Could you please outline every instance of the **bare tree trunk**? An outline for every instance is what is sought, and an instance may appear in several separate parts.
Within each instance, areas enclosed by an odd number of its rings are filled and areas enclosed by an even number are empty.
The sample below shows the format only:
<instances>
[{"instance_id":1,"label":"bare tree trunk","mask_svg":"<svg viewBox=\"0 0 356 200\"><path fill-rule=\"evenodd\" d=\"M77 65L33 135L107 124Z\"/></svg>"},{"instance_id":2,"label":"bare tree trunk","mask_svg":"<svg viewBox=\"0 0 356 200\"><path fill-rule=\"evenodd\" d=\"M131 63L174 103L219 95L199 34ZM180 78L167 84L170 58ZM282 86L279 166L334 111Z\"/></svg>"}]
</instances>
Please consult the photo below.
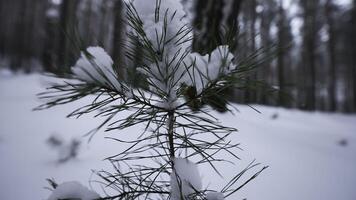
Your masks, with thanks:
<instances>
[{"instance_id":1,"label":"bare tree trunk","mask_svg":"<svg viewBox=\"0 0 356 200\"><path fill-rule=\"evenodd\" d=\"M97 27L93 27L93 17L94 13L93 8L93 0L88 0L84 3L86 3L84 13L84 19L80 19L84 21L84 35L83 33L81 37L82 37L84 42L84 46L92 46L95 38L95 35L93 29L94 28L96 29Z\"/></svg>"},{"instance_id":2,"label":"bare tree trunk","mask_svg":"<svg viewBox=\"0 0 356 200\"><path fill-rule=\"evenodd\" d=\"M272 44L272 40L270 32L272 23L273 22L276 15L275 10L274 12L275 6L275 2L273 1L267 1L262 3L262 6L268 6L269 9L264 9L261 14L260 17L260 29L261 41L262 47L266 49L265 52L264 56L269 56L271 52L270 52L269 48L270 48ZM264 80L267 84L271 85L272 83L271 61L267 61L263 63L263 65L259 71L258 76L259 79ZM268 95L266 95L265 91L259 91L258 98L258 102L264 104L270 104L269 100Z\"/></svg>"},{"instance_id":3,"label":"bare tree trunk","mask_svg":"<svg viewBox=\"0 0 356 200\"><path fill-rule=\"evenodd\" d=\"M285 25L284 27L285 22L286 14L285 16L283 5L281 0L280 0L278 12L278 17L279 17L277 25L278 27L278 44L280 48L277 59L278 79L279 90L278 104L282 106L286 106L285 98L283 92L285 92L285 79L284 81L285 75L284 71L285 63L285 50L286 46L285 35Z\"/></svg>"},{"instance_id":4,"label":"bare tree trunk","mask_svg":"<svg viewBox=\"0 0 356 200\"><path fill-rule=\"evenodd\" d=\"M355 39L356 31L356 0L353 1L352 17L351 22L352 32L351 41L353 45L352 46L352 62L351 60L352 68L352 72L353 76L352 80L353 84L353 111L355 111L356 113L356 37Z\"/></svg>"},{"instance_id":5,"label":"bare tree trunk","mask_svg":"<svg viewBox=\"0 0 356 200\"><path fill-rule=\"evenodd\" d=\"M58 38L58 16L53 15L51 14L47 14L45 17L44 32L45 30L44 47L42 54L42 64L45 71L54 73L57 72L58 68L57 63L58 63L58 59L56 50L58 49L58 43L59 45ZM51 7L47 2L46 10L50 10L47 13L55 12L55 8Z\"/></svg>"},{"instance_id":6,"label":"bare tree trunk","mask_svg":"<svg viewBox=\"0 0 356 200\"><path fill-rule=\"evenodd\" d=\"M337 109L336 94L336 65L337 67L336 58L336 48L335 33L333 11L334 9L332 0L327 0L325 7L325 12L328 28L329 41L328 42L328 48L329 56L328 54L329 60L329 82L328 86L329 108L330 111L334 111Z\"/></svg>"},{"instance_id":7,"label":"bare tree trunk","mask_svg":"<svg viewBox=\"0 0 356 200\"><path fill-rule=\"evenodd\" d=\"M318 31L317 22L317 8L319 4L319 0L312 0L314 1L306 0L301 0L301 4L303 11L304 24L303 27L303 36L302 59L302 64L305 69L304 79L305 99L303 107L308 110L315 110L316 106L316 60L317 38Z\"/></svg>"},{"instance_id":8,"label":"bare tree trunk","mask_svg":"<svg viewBox=\"0 0 356 200\"><path fill-rule=\"evenodd\" d=\"M222 11L223 7L223 1L219 0L198 0L196 7L197 9L195 19L194 18L195 34L193 44L193 48L194 50L203 54L211 52L217 45L222 43L220 36L220 22L222 19L223 15Z\"/></svg>"},{"instance_id":9,"label":"bare tree trunk","mask_svg":"<svg viewBox=\"0 0 356 200\"><path fill-rule=\"evenodd\" d=\"M8 18L6 18L5 1L0 1L0 26L1 28L6 30L6 20L4 20ZM3 56L5 53L5 41L6 31L0 31L0 56Z\"/></svg>"},{"instance_id":10,"label":"bare tree trunk","mask_svg":"<svg viewBox=\"0 0 356 200\"><path fill-rule=\"evenodd\" d=\"M112 54L114 62L116 66L116 73L117 71L119 77L122 79L126 78L126 74L124 67L124 57L122 47L123 49L123 43L124 25L123 23L124 9L122 0L116 0L114 6L114 14L115 14L114 19L114 23L113 44Z\"/></svg>"},{"instance_id":11,"label":"bare tree trunk","mask_svg":"<svg viewBox=\"0 0 356 200\"><path fill-rule=\"evenodd\" d=\"M101 4L100 9L101 13L100 28L99 34L98 37L98 44L103 47L107 47L105 48L108 49L108 45L107 44L108 40L109 24L110 17L109 16L109 10L110 6L108 1L103 1Z\"/></svg>"},{"instance_id":12,"label":"bare tree trunk","mask_svg":"<svg viewBox=\"0 0 356 200\"><path fill-rule=\"evenodd\" d=\"M59 39L58 60L59 72L62 73L68 71L70 66L74 62L75 54L79 52L79 47L74 43L76 35L75 28L76 22L77 16L76 18L76 13L79 2L79 0L63 0L61 5L60 12L60 26L61 30Z\"/></svg>"},{"instance_id":13,"label":"bare tree trunk","mask_svg":"<svg viewBox=\"0 0 356 200\"><path fill-rule=\"evenodd\" d=\"M236 0L232 1L228 0L197 0L196 5L196 13L195 18L193 23L195 30L194 35L193 48L194 50L203 54L208 53L215 49L218 45L222 45L227 43L225 36L221 34L223 29L227 33L237 33L232 35L237 36L238 24L238 17L242 0ZM227 14L223 12L225 6L229 7ZM233 40L237 38L228 38L228 40ZM234 47L232 47L231 51L234 51Z\"/></svg>"},{"instance_id":14,"label":"bare tree trunk","mask_svg":"<svg viewBox=\"0 0 356 200\"><path fill-rule=\"evenodd\" d=\"M256 0L250 0L251 2L251 16L250 31L251 37L250 35L251 45L251 53L255 53L256 49L256 30L255 28L257 16L256 10L257 6L257 4ZM256 103L257 97L256 92L257 94L257 87L255 87L256 89L251 91L250 97L250 101ZM255 81L257 81L257 73L259 72L254 72L252 75L252 79Z\"/></svg>"},{"instance_id":15,"label":"bare tree trunk","mask_svg":"<svg viewBox=\"0 0 356 200\"><path fill-rule=\"evenodd\" d=\"M15 7L16 5L15 9L19 9L18 19L17 17L13 25L15 30L13 34L16 39L17 40L14 40L12 45L11 45L13 49L11 53L11 60L10 67L14 70L18 70L22 67L25 57L25 45L26 27L23 25L26 23L27 7L28 4L25 2L19 2L15 3L14 1ZM25 3L22 5L20 4Z\"/></svg>"},{"instance_id":16,"label":"bare tree trunk","mask_svg":"<svg viewBox=\"0 0 356 200\"><path fill-rule=\"evenodd\" d=\"M245 3L248 3L247 9L248 9L247 17L249 20L248 25L249 25L248 29L249 37L248 42L249 40L248 50L249 54L251 54L255 53L256 49L256 32L255 28L256 20L256 10L257 4L256 0L250 0ZM245 102L248 103L255 103L257 99L256 96L256 89L251 90L247 89L245 93ZM247 84L252 86L252 89L253 88L257 88L251 85L253 85L257 78L257 72L253 72L247 79Z\"/></svg>"}]
</instances>

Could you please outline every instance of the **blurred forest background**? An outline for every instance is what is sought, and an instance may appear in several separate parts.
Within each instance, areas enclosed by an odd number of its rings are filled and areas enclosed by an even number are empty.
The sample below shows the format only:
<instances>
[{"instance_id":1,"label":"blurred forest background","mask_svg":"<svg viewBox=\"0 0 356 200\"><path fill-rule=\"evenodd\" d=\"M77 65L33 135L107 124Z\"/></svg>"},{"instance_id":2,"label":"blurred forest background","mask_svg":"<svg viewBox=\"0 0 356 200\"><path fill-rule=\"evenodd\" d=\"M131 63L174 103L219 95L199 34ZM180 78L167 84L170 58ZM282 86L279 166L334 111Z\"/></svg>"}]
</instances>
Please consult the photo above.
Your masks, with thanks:
<instances>
[{"instance_id":1,"label":"blurred forest background","mask_svg":"<svg viewBox=\"0 0 356 200\"><path fill-rule=\"evenodd\" d=\"M312 110L347 112L356 112L356 0L182 0L191 18L194 29L194 50L201 53L207 53L218 44L224 44L227 39L218 32L228 29L239 33L234 48L236 55L239 59L247 58L250 54L259 57L273 57L259 65L257 70L250 75L251 83L255 80L263 80L268 84L281 90L280 96L269 96L261 89L252 90L247 92L235 91L232 96L236 102L253 103ZM81 48L94 45L98 45L104 47L114 59L118 67L123 65L122 43L125 29L123 5L122 0L0 0L0 68L10 68L11 70L29 72L42 70L52 72L61 72L68 71L78 56ZM272 46L277 46L279 50L275 51ZM291 101L284 93L290 94Z\"/></svg>"}]
</instances>

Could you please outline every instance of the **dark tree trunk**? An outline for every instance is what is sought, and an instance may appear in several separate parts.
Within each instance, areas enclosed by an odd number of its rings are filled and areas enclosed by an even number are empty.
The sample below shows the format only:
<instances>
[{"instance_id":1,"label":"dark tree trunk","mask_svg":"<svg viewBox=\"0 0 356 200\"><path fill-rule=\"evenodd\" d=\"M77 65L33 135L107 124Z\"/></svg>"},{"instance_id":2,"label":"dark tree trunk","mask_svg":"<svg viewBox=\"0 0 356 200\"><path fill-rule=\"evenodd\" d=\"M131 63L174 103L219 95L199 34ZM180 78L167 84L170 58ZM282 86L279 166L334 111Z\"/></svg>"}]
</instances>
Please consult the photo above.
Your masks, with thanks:
<instances>
[{"instance_id":1,"label":"dark tree trunk","mask_svg":"<svg viewBox=\"0 0 356 200\"><path fill-rule=\"evenodd\" d=\"M256 0L248 0L251 1L251 5L250 9L251 14L250 33L251 34L250 38L251 42L251 52L252 54L255 53L256 49L256 31L255 27L257 18L256 7L257 9L257 4ZM250 102L256 103L257 101L257 86L254 86L255 89L251 91L249 99L250 99ZM255 81L257 81L257 77L258 71L257 71L252 74L252 79Z\"/></svg>"},{"instance_id":2,"label":"dark tree trunk","mask_svg":"<svg viewBox=\"0 0 356 200\"><path fill-rule=\"evenodd\" d=\"M122 0L116 0L114 6L114 23L113 44L112 54L116 69L117 74L118 72L119 77L123 79L126 78L126 72L124 62L125 55L123 55L123 49L122 51L123 45L124 24L123 22L124 10L124 9Z\"/></svg>"},{"instance_id":3,"label":"dark tree trunk","mask_svg":"<svg viewBox=\"0 0 356 200\"><path fill-rule=\"evenodd\" d=\"M100 46L108 48L107 42L108 40L109 24L109 19L110 21L109 14L109 7L110 9L109 3L111 2L105 1L104 0L100 6L101 15L100 26L100 30L98 36L98 43Z\"/></svg>"},{"instance_id":4,"label":"dark tree trunk","mask_svg":"<svg viewBox=\"0 0 356 200\"><path fill-rule=\"evenodd\" d=\"M44 32L45 30L44 45L44 49L42 55L42 63L44 70L50 72L54 73L57 72L58 68L57 64L58 60L57 51L59 42L58 41L59 32L58 31L58 16L53 15L48 13L45 17ZM47 3L46 10L50 10L50 12L55 12L55 8L54 8Z\"/></svg>"},{"instance_id":5,"label":"dark tree trunk","mask_svg":"<svg viewBox=\"0 0 356 200\"><path fill-rule=\"evenodd\" d=\"M60 32L59 43L58 56L58 60L59 74L70 70L70 66L74 64L76 55L79 51L80 47L76 40L76 24L77 20L76 13L79 2L79 0L63 0L61 5L60 12Z\"/></svg>"},{"instance_id":6,"label":"dark tree trunk","mask_svg":"<svg viewBox=\"0 0 356 200\"><path fill-rule=\"evenodd\" d=\"M13 55L11 55L11 60L10 67L14 70L18 70L23 67L22 66L25 59L25 45L26 27L23 25L26 23L27 7L27 3L25 2L19 2L20 4L17 4L19 10L19 14L14 24L13 24L15 28L14 37L18 39L13 41L13 51ZM24 3L24 5L20 5L23 3Z\"/></svg>"},{"instance_id":7,"label":"dark tree trunk","mask_svg":"<svg viewBox=\"0 0 356 200\"><path fill-rule=\"evenodd\" d=\"M336 65L337 67L336 58L336 43L334 23L334 6L332 0L327 0L325 7L325 11L326 19L328 27L328 32L329 38L328 45L329 69L329 73L328 71L329 77L328 91L329 103L329 109L330 111L334 111L337 109L336 104L337 106L336 97Z\"/></svg>"},{"instance_id":8,"label":"dark tree trunk","mask_svg":"<svg viewBox=\"0 0 356 200\"><path fill-rule=\"evenodd\" d=\"M93 16L94 14L92 9L93 5L93 1L91 0L87 0L84 12L84 33L81 37L83 38L84 42L84 46L92 46L95 39L95 35L93 29L94 28L96 29L97 27L93 27Z\"/></svg>"},{"instance_id":9,"label":"dark tree trunk","mask_svg":"<svg viewBox=\"0 0 356 200\"><path fill-rule=\"evenodd\" d=\"M305 70L304 77L305 77L302 84L304 85L302 92L305 90L305 98L303 104L303 108L310 110L315 110L316 106L316 64L317 54L316 56L317 42L318 31L317 20L317 15L319 0L312 0L314 1L306 0L301 0L301 4L303 11L303 17L304 21L303 30L303 35L302 58L302 66Z\"/></svg>"},{"instance_id":10,"label":"dark tree trunk","mask_svg":"<svg viewBox=\"0 0 356 200\"><path fill-rule=\"evenodd\" d=\"M5 1L0 1L0 26L1 28L6 30L6 16L5 5ZM7 31L0 31L0 56L3 56L5 53L5 36Z\"/></svg>"},{"instance_id":11,"label":"dark tree trunk","mask_svg":"<svg viewBox=\"0 0 356 200\"><path fill-rule=\"evenodd\" d=\"M278 104L282 106L286 106L284 91L285 93L285 75L284 71L285 63L285 50L286 46L285 35L285 23L286 17L284 9L281 0L280 2L278 14L278 18L279 18L277 23L278 29L278 44L280 49L278 55L277 59L278 79L279 90Z\"/></svg>"},{"instance_id":12,"label":"dark tree trunk","mask_svg":"<svg viewBox=\"0 0 356 200\"><path fill-rule=\"evenodd\" d=\"M250 1L246 1L247 7L247 13L246 13L248 20L248 30L244 30L249 33L248 35L249 39L248 37L249 44L247 45L248 47L248 53L250 54L254 54L256 50L256 32L255 28L256 20L256 14L257 16L256 10L257 4L256 0L248 0ZM257 90L254 82L257 81L257 72L253 72L247 79L247 85L252 86L250 87L254 89L247 89L245 93L245 103L256 103L257 97Z\"/></svg>"},{"instance_id":13,"label":"dark tree trunk","mask_svg":"<svg viewBox=\"0 0 356 200\"><path fill-rule=\"evenodd\" d=\"M194 36L193 47L194 51L202 53L202 54L209 53L213 50L220 45L227 44L228 42L235 43L236 39L238 28L238 17L242 0L237 0L233 1L231 5L226 5L231 7L229 13L223 13L223 9L227 2L220 0L197 0L196 7L196 15L193 24L195 29ZM234 45L231 50L234 51ZM222 31L226 33L222 35ZM227 37L228 35L234 37Z\"/></svg>"},{"instance_id":14,"label":"dark tree trunk","mask_svg":"<svg viewBox=\"0 0 356 200\"><path fill-rule=\"evenodd\" d=\"M268 7L268 9L264 9L260 15L259 17L260 19L260 28L261 44L264 49L265 47L265 51L264 56L269 56L271 52L269 48L271 47L273 43L272 40L270 32L271 28L271 25L274 21L275 15L276 17L275 6L276 6L274 1L267 1L262 3L262 6L264 6ZM271 68L271 61L267 61L262 64L262 66L259 70L258 76L259 80L263 80L264 81L268 84L272 84L272 80L273 76ZM270 104L268 96L264 90L260 90L258 93L258 102L264 104Z\"/></svg>"},{"instance_id":15,"label":"dark tree trunk","mask_svg":"<svg viewBox=\"0 0 356 200\"><path fill-rule=\"evenodd\" d=\"M355 111L356 113L356 36L355 38L356 32L356 0L353 1L352 17L351 22L352 32L351 36L352 50L351 60L352 59L351 63L352 73L353 79L352 77L353 87L353 111Z\"/></svg>"}]
</instances>

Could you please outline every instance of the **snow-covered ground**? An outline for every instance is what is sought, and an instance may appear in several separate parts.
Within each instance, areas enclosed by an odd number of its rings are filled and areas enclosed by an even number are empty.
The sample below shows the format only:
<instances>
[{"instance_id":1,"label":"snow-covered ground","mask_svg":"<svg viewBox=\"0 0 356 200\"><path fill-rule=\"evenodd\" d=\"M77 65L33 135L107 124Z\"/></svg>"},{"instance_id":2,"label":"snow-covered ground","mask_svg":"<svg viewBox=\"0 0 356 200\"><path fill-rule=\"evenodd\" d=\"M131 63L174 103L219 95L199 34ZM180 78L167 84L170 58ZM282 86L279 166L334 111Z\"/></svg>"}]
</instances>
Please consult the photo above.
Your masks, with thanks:
<instances>
[{"instance_id":1,"label":"snow-covered ground","mask_svg":"<svg viewBox=\"0 0 356 200\"><path fill-rule=\"evenodd\" d=\"M243 151L239 152L242 161L233 166L222 166L223 175L228 175L236 172L254 159L270 167L254 181L239 192L231 199L270 200L356 200L356 115L351 115L316 113L312 113L269 107L256 106L262 113L258 113L244 105L236 105L240 111L234 115L228 114L216 114L226 125L230 125L239 129L234 139L242 144ZM101 122L88 116L78 119L70 119L64 118L68 113L79 106L81 102L71 104L43 111L32 112L32 109L40 104L35 95L45 90L46 83L49 79L39 75L12 75L3 71L0 74L0 200L38 200L47 199L51 192L43 188L47 186L46 178L53 178L60 183L66 181L77 180L89 187L89 180L99 180L92 176L92 170L98 170L109 167L109 163L101 160L122 149L122 145L104 139L105 133L98 133L90 143L81 136ZM80 138L82 142L81 150L77 159L60 165L56 163L58 157L57 153L46 144L46 140L53 134L60 134L67 142L72 138ZM216 189L224 182L218 175L200 168L204 186L209 184ZM92 186L100 193L100 187L96 184ZM125 137L124 133L120 134Z\"/></svg>"}]
</instances>

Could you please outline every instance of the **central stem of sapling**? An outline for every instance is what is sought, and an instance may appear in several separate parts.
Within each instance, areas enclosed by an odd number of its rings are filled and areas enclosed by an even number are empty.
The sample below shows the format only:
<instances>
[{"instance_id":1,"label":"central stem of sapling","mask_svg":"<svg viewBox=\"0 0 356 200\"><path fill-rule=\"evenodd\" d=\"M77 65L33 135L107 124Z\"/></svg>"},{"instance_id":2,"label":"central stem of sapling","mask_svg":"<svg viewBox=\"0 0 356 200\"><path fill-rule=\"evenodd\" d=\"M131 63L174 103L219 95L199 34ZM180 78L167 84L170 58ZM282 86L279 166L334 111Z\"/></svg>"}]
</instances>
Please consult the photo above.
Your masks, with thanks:
<instances>
[{"instance_id":1,"label":"central stem of sapling","mask_svg":"<svg viewBox=\"0 0 356 200\"><path fill-rule=\"evenodd\" d=\"M170 158L172 162L175 157L174 142L174 111L168 111L168 125L167 123L168 129L168 138L169 146Z\"/></svg>"}]
</instances>

